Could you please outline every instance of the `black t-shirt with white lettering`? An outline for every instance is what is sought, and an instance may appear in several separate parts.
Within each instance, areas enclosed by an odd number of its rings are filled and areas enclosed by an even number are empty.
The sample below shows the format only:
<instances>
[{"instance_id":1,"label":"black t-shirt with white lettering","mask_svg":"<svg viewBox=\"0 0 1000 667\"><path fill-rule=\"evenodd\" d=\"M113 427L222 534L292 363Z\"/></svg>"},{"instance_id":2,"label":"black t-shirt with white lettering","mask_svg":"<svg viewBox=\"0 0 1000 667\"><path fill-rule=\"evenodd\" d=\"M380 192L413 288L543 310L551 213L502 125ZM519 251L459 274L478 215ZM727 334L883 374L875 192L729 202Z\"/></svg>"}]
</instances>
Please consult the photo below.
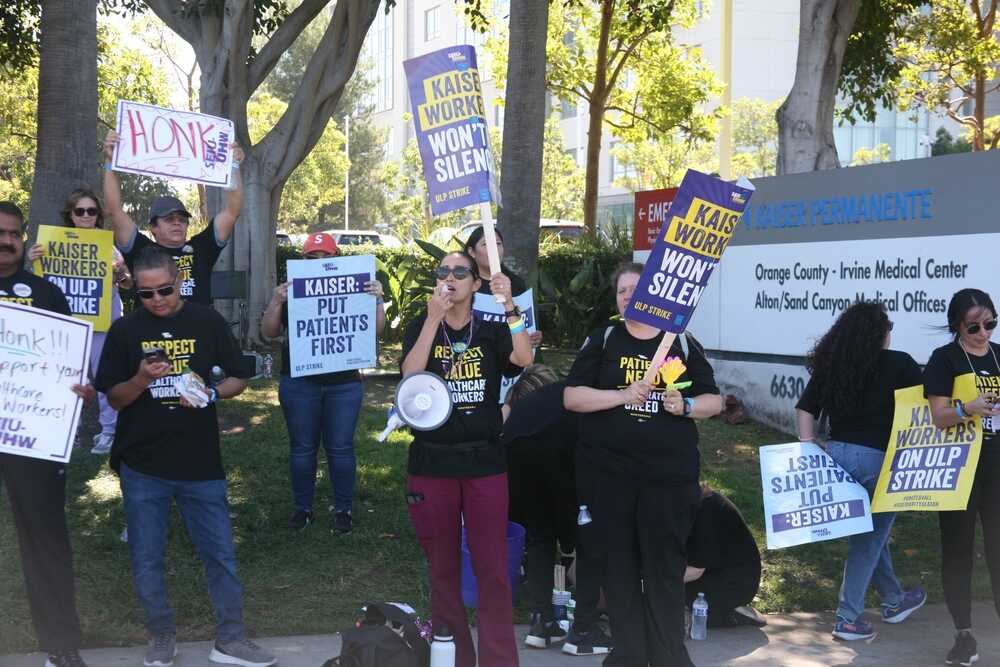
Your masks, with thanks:
<instances>
[{"instance_id":1,"label":"black t-shirt with white lettering","mask_svg":"<svg viewBox=\"0 0 1000 667\"><path fill-rule=\"evenodd\" d=\"M982 394L1000 395L1000 370L996 361L1000 358L1000 344L990 341L990 348L985 355L979 356L970 353L966 356L965 350L955 341L934 350L924 370L923 381L926 396L936 396L951 397L955 378L975 371L977 390ZM983 447L991 446L1000 441L997 437L997 433L1000 429L1000 417L984 417L981 421L983 429Z\"/></svg>"},{"instance_id":2,"label":"black t-shirt with white lettering","mask_svg":"<svg viewBox=\"0 0 1000 667\"><path fill-rule=\"evenodd\" d=\"M894 414L894 390L921 384L921 373L918 365L909 354L900 351L883 349L877 359L877 372L867 387L858 388L862 395L858 408L848 413L836 410L821 404L818 385L810 378L796 407L818 417L823 409L829 410L830 439L855 444L883 451L887 450Z\"/></svg>"},{"instance_id":3,"label":"black t-shirt with white lettering","mask_svg":"<svg viewBox=\"0 0 1000 667\"><path fill-rule=\"evenodd\" d=\"M47 280L19 268L11 277L0 277L0 301L10 302L33 307L69 316L71 312L68 303L64 294L58 287Z\"/></svg>"},{"instance_id":4,"label":"black t-shirt with white lettering","mask_svg":"<svg viewBox=\"0 0 1000 667\"><path fill-rule=\"evenodd\" d=\"M205 229L189 239L184 245L178 248L170 248L154 242L136 230L131 245L120 248L131 272L134 259L144 247L158 247L170 253L178 265L181 278L181 296L184 300L211 306L211 275L213 267L226 243L217 241L213 218Z\"/></svg>"},{"instance_id":5,"label":"black t-shirt with white lettering","mask_svg":"<svg viewBox=\"0 0 1000 667\"><path fill-rule=\"evenodd\" d=\"M699 473L698 431L694 419L669 414L662 405L663 378L658 376L652 393L644 404L619 406L608 410L579 414L580 443L578 451L588 462L625 477L653 481L671 480L697 481ZM585 386L603 390L624 388L642 378L660 342L662 334L648 340L634 338L623 324L614 325L605 341L606 327L594 330L586 340L570 371L566 386ZM676 382L692 381L692 385L680 392L685 397L719 393L712 369L699 345L691 344L687 357L676 339L667 355L682 358L688 368Z\"/></svg>"},{"instance_id":6,"label":"black t-shirt with white lettering","mask_svg":"<svg viewBox=\"0 0 1000 667\"><path fill-rule=\"evenodd\" d=\"M410 447L408 471L412 474L439 477L480 477L503 473L506 469L506 457L499 441L502 424L499 396L501 376L514 377L523 369L509 363L513 345L509 327L504 323L490 323L474 317L471 323L456 331L443 323L438 327L425 370L445 379L451 391L453 410L447 422L439 428L431 431L414 431L414 440ZM404 337L401 360L405 358L418 339L426 318L426 313L409 323Z\"/></svg>"},{"instance_id":7,"label":"black t-shirt with white lettering","mask_svg":"<svg viewBox=\"0 0 1000 667\"><path fill-rule=\"evenodd\" d=\"M173 366L169 374L153 382L134 402L119 412L111 463L116 471L123 460L132 469L145 474L170 480L207 480L224 478L219 443L219 431L215 403L201 409L181 407L175 382L186 366L208 381L213 366L220 366L227 377L247 378L239 348L225 320L211 307L186 302L175 316L168 318L154 316L141 307L113 324L107 336L94 385L100 391L106 393L113 387L132 378L137 371L145 350L162 347Z\"/></svg>"},{"instance_id":8,"label":"black t-shirt with white lettering","mask_svg":"<svg viewBox=\"0 0 1000 667\"><path fill-rule=\"evenodd\" d=\"M327 385L340 384L361 380L360 372L355 369L307 376L302 379L307 379L315 383ZM290 357L288 337L287 334L282 345L282 360L280 374L283 376L290 376ZM282 307L281 321L287 332L288 322L288 307L287 302Z\"/></svg>"}]
</instances>

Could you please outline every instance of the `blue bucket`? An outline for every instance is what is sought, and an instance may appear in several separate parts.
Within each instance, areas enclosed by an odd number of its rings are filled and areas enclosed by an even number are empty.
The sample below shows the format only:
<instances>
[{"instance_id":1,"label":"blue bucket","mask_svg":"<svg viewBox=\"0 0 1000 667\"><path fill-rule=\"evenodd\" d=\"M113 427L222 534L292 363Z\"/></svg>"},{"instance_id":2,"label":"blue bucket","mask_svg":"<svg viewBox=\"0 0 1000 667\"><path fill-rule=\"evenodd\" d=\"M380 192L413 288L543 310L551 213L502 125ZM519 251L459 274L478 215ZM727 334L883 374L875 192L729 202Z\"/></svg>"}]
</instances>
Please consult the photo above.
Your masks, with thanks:
<instances>
[{"instance_id":1,"label":"blue bucket","mask_svg":"<svg viewBox=\"0 0 1000 667\"><path fill-rule=\"evenodd\" d=\"M522 558L524 553L526 532L524 527L514 522L508 522L506 534L508 550L508 574L511 585L512 595L512 603L516 603L521 569ZM471 557L466 537L466 531L463 525L462 529L461 552L461 587L463 602L467 608L478 608L478 590L475 575L472 568Z\"/></svg>"}]
</instances>

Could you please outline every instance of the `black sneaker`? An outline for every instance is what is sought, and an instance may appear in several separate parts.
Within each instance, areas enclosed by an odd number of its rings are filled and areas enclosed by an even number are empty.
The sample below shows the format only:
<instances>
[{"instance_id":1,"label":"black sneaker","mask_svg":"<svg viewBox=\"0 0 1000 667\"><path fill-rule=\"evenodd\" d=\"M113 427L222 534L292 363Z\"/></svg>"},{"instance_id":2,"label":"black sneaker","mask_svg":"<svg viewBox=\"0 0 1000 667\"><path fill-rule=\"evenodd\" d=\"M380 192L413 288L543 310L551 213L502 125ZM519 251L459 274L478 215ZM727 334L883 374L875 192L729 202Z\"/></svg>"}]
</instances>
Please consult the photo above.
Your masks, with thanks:
<instances>
[{"instance_id":1,"label":"black sneaker","mask_svg":"<svg viewBox=\"0 0 1000 667\"><path fill-rule=\"evenodd\" d=\"M952 648L948 653L945 662L946 665L952 665L964 667L969 667L979 659L978 653L977 643L970 630L964 630L956 633L955 643Z\"/></svg>"},{"instance_id":2,"label":"black sneaker","mask_svg":"<svg viewBox=\"0 0 1000 667\"><path fill-rule=\"evenodd\" d=\"M288 524L291 531L302 531L313 522L313 513L310 511L297 510L290 519Z\"/></svg>"},{"instance_id":3,"label":"black sneaker","mask_svg":"<svg viewBox=\"0 0 1000 667\"><path fill-rule=\"evenodd\" d=\"M534 648L546 648L555 642L563 641L567 637L567 633L561 628L557 621L553 620L543 620L540 614L536 612L531 614L531 625L525 640L525 645Z\"/></svg>"},{"instance_id":4,"label":"black sneaker","mask_svg":"<svg viewBox=\"0 0 1000 667\"><path fill-rule=\"evenodd\" d=\"M82 659L77 649L53 653L49 653L44 667L88 667Z\"/></svg>"},{"instance_id":5,"label":"black sneaker","mask_svg":"<svg viewBox=\"0 0 1000 667\"><path fill-rule=\"evenodd\" d=\"M574 626L571 630L562 648L563 652L572 655L596 655L609 653L613 647L612 639L599 624L595 624L586 632L581 632Z\"/></svg>"},{"instance_id":6,"label":"black sneaker","mask_svg":"<svg viewBox=\"0 0 1000 667\"><path fill-rule=\"evenodd\" d=\"M340 535L345 535L352 532L352 516L350 512L334 512L331 518L331 529L333 533Z\"/></svg>"}]
</instances>

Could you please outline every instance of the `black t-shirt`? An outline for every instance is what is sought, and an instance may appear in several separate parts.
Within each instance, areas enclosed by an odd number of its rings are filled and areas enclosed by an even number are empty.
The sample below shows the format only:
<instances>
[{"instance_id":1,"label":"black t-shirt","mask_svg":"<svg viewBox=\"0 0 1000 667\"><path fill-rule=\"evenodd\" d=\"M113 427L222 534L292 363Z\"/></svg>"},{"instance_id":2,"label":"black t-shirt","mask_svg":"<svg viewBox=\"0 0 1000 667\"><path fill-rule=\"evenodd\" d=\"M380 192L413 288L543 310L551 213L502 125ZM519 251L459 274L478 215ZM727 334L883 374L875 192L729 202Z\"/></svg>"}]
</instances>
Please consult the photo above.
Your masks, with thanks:
<instances>
[{"instance_id":1,"label":"black t-shirt","mask_svg":"<svg viewBox=\"0 0 1000 667\"><path fill-rule=\"evenodd\" d=\"M416 431L410 448L408 469L411 474L439 477L480 477L503 473L506 468L506 458L499 441L502 421L499 399L501 376L515 377L522 369L509 363L513 345L509 327L504 323L488 323L476 318L460 330L454 330L443 323L437 329L425 370L446 379L451 392L453 409L447 423L432 431ZM401 360L405 358L418 339L426 318L426 313L409 323L404 337ZM454 344L467 346L464 353L454 352Z\"/></svg>"},{"instance_id":2,"label":"black t-shirt","mask_svg":"<svg viewBox=\"0 0 1000 667\"><path fill-rule=\"evenodd\" d=\"M859 407L851 413L843 413L821 403L818 385L810 379L796 407L818 417L823 409L829 410L830 432L831 439L886 451L894 415L894 390L921 384L921 373L918 365L908 353L894 350L882 350L877 359L877 371L871 382L863 390Z\"/></svg>"},{"instance_id":3,"label":"black t-shirt","mask_svg":"<svg viewBox=\"0 0 1000 667\"><path fill-rule=\"evenodd\" d=\"M181 407L174 384L186 365L208 382L213 366L220 366L227 377L247 378L239 348L222 316L210 307L188 302L173 318L156 317L141 307L113 324L107 336L94 385L99 391L107 393L112 387L133 377L141 362L144 350L157 347L164 349L173 366L171 373L155 381L131 404L119 412L111 463L117 471L122 460L132 469L145 474L171 480L207 480L224 478L219 443L219 430L215 403L200 409Z\"/></svg>"},{"instance_id":4,"label":"black t-shirt","mask_svg":"<svg viewBox=\"0 0 1000 667\"><path fill-rule=\"evenodd\" d=\"M518 296L528 290L527 285L524 280L506 268L502 266L501 272L510 279L511 285L511 292L512 296ZM488 295L491 295L490 283L489 276L480 276L482 282L477 292Z\"/></svg>"},{"instance_id":5,"label":"black t-shirt","mask_svg":"<svg viewBox=\"0 0 1000 667\"><path fill-rule=\"evenodd\" d=\"M694 419L669 414L662 405L663 378L658 375L654 390L644 404L619 406L613 409L579 414L580 442L578 452L591 463L628 478L659 481L664 480L697 481L699 473L698 431ZM570 371L566 386L585 386L603 390L624 388L642 378L660 342L662 334L648 340L634 338L622 323L614 326L605 341L606 327L594 330L584 343ZM685 397L719 393L712 368L698 345L689 345L690 355L687 359L679 343L676 339L667 356L677 356L686 362L687 369L677 382L690 380L693 384L680 392Z\"/></svg>"},{"instance_id":6,"label":"black t-shirt","mask_svg":"<svg viewBox=\"0 0 1000 667\"><path fill-rule=\"evenodd\" d=\"M1000 359L1000 344L989 342L990 348L985 355L979 356L970 353L967 358L965 350L955 341L934 350L924 370L923 381L926 396L935 396L952 397L954 378L974 371L977 389L983 394L1000 395L1000 369L997 365L997 359ZM996 435L1000 428L1000 417L985 418L981 421L983 429L983 447L990 446L999 441Z\"/></svg>"},{"instance_id":7,"label":"black t-shirt","mask_svg":"<svg viewBox=\"0 0 1000 667\"><path fill-rule=\"evenodd\" d=\"M739 511L731 501L717 492L713 491L702 498L687 545L688 565L709 570L738 567L760 567L760 554L753 536L747 527Z\"/></svg>"},{"instance_id":8,"label":"black t-shirt","mask_svg":"<svg viewBox=\"0 0 1000 667\"><path fill-rule=\"evenodd\" d=\"M11 277L0 277L0 301L15 303L33 307L69 316L71 312L64 293L55 285L47 280L19 268Z\"/></svg>"},{"instance_id":9,"label":"black t-shirt","mask_svg":"<svg viewBox=\"0 0 1000 667\"><path fill-rule=\"evenodd\" d=\"M327 385L340 384L356 381L360 381L361 377L359 371L355 369L307 376L303 377L315 383ZM288 337L286 336L282 346L282 361L280 374L283 376L290 376L290 357ZM287 332L288 322L288 307L286 302L282 308L281 320Z\"/></svg>"},{"instance_id":10,"label":"black t-shirt","mask_svg":"<svg viewBox=\"0 0 1000 667\"><path fill-rule=\"evenodd\" d=\"M170 253L178 265L181 278L181 295L184 300L211 306L211 272L222 250L226 243L217 241L213 217L206 228L191 238L182 246L178 248L166 247L151 240L136 230L131 245L120 248L131 272L134 259L143 248L152 246L160 248Z\"/></svg>"}]
</instances>

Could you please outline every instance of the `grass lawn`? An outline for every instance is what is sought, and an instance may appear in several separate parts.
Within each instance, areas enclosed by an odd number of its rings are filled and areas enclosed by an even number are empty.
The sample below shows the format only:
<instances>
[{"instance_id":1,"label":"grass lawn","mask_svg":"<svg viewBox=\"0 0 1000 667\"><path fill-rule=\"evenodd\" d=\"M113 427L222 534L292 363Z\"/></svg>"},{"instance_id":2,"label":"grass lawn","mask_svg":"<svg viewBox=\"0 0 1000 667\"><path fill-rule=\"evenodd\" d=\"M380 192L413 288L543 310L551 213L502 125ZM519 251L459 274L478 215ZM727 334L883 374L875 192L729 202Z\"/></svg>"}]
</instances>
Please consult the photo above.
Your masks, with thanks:
<instances>
[{"instance_id":1,"label":"grass lawn","mask_svg":"<svg viewBox=\"0 0 1000 667\"><path fill-rule=\"evenodd\" d=\"M336 537L327 530L326 511L317 511L317 522L303 534L290 534L285 526L291 513L287 437L274 381L255 381L245 394L222 405L224 461L227 469L240 572L245 589L245 616L251 635L262 636L335 632L350 626L361 603L370 600L402 600L425 612L429 607L424 561L407 517L403 495L408 434L397 432L383 445L374 440L382 428L394 385L394 379L366 379L366 398L356 438L359 472L354 512L356 529L350 536ZM78 601L87 646L135 644L145 642L141 610L133 596L127 547L118 537L124 523L117 480L100 458L78 449L69 468L68 510L78 585ZM713 420L700 426L704 478L739 505L761 545L764 541L757 447L787 440L787 436L752 422L732 427ZM764 578L757 605L764 611L822 610L834 608L847 541L841 540L764 553ZM168 585L182 640L211 639L214 622L200 566L175 512L168 555ZM0 623L0 655L35 649L12 519L6 501L0 504ZM898 517L892 538L897 571L907 585L923 583L935 601L941 601L939 539L935 514L907 513ZM981 545L977 552L975 589L978 596L989 596ZM545 362L559 369L567 369L573 354L545 351ZM321 464L316 508L322 508L330 486Z\"/></svg>"}]
</instances>

